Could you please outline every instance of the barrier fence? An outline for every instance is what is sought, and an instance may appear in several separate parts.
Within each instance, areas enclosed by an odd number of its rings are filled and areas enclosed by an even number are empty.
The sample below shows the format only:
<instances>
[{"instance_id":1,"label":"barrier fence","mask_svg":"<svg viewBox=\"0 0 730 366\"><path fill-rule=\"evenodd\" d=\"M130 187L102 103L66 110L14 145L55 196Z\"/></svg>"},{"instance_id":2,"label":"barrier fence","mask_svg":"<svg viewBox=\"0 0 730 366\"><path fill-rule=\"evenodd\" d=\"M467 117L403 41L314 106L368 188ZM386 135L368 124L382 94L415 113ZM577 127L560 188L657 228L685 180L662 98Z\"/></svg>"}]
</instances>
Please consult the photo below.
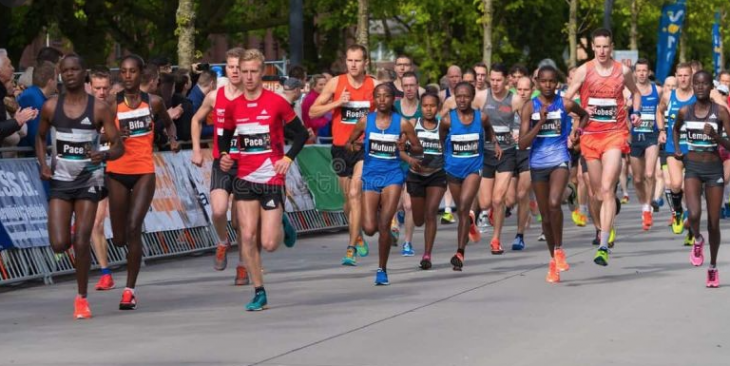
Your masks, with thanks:
<instances>
[{"instance_id":1,"label":"barrier fence","mask_svg":"<svg viewBox=\"0 0 730 366\"><path fill-rule=\"evenodd\" d=\"M48 243L47 220L47 193L38 176L37 162L33 159L0 159L0 245L0 286L32 280L42 280L47 284L53 284L53 277L75 272L75 255L72 248L64 253L54 253ZM191 151L155 153L156 190L152 205L145 219L143 237L143 261L191 254L215 250L217 236L212 225L209 193L212 157L208 149L203 151L204 165L199 168L191 164ZM300 234L343 229L347 227L347 219L341 209L332 210L332 203L342 199L336 177L329 167L329 146L307 146L287 174L285 208L288 219ZM113 267L126 264L127 249L112 245L110 225L108 217L105 223L109 265ZM237 235L229 221L228 231L233 243ZM98 259L92 250L92 269L98 268Z\"/></svg>"}]
</instances>

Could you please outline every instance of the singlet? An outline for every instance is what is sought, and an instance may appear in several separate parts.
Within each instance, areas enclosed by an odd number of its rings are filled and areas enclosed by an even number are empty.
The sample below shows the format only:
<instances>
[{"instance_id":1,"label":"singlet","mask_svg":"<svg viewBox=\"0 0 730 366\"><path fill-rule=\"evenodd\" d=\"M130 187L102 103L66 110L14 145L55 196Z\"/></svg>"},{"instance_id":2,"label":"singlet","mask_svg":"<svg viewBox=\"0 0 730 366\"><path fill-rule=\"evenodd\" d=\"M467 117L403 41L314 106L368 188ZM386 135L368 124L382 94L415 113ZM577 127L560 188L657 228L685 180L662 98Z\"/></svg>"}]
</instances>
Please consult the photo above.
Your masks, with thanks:
<instances>
[{"instance_id":1,"label":"singlet","mask_svg":"<svg viewBox=\"0 0 730 366\"><path fill-rule=\"evenodd\" d=\"M416 172L411 169L413 173L426 176L430 175L437 171L443 169L444 164L443 149L440 142L439 127L440 129L440 120L437 120L437 126L433 129L427 129L423 126L421 118L419 118L416 123L414 130L423 148L423 156L420 165L431 172L425 174L422 172Z\"/></svg>"},{"instance_id":2,"label":"singlet","mask_svg":"<svg viewBox=\"0 0 730 366\"><path fill-rule=\"evenodd\" d=\"M703 152L708 152L712 153L717 152L717 143L711 137L704 133L704 127L706 123L709 123L717 133L722 133L722 123L719 122L718 107L716 103L712 102L706 117L700 118L695 114L695 102L687 107L687 114L684 123L686 130L688 151Z\"/></svg>"},{"instance_id":3,"label":"singlet","mask_svg":"<svg viewBox=\"0 0 730 366\"><path fill-rule=\"evenodd\" d=\"M483 163L484 137L485 136L481 122L481 112L475 109L472 123L465 125L459 119L457 110L450 110L450 117L451 123L449 131L445 141L444 152L444 167L447 173L452 176L460 179L464 179L470 174L479 172Z\"/></svg>"},{"instance_id":4,"label":"singlet","mask_svg":"<svg viewBox=\"0 0 730 366\"><path fill-rule=\"evenodd\" d=\"M338 146L344 146L347 142L359 119L374 110L374 102L373 95L375 84L373 79L369 76L364 76L363 84L357 89L349 84L347 74L337 76L337 86L333 98L338 101L345 88L350 94L350 101L335 109L333 114L332 127L333 145Z\"/></svg>"},{"instance_id":5,"label":"singlet","mask_svg":"<svg viewBox=\"0 0 730 366\"><path fill-rule=\"evenodd\" d=\"M696 102L696 98L694 94L688 99L684 101L680 101L677 97L676 89L671 91L669 102L665 113L667 134L667 141L665 147L665 151L668 153L674 153L675 151L674 141L672 137L674 124L681 108ZM686 123L681 128L679 139L680 148L682 153L687 153L687 146Z\"/></svg>"},{"instance_id":6,"label":"singlet","mask_svg":"<svg viewBox=\"0 0 730 366\"><path fill-rule=\"evenodd\" d=\"M632 133L635 135L652 134L658 132L656 124L656 112L659 101L659 95L655 84L651 82L651 92L647 95L641 95L641 123L638 127L632 125Z\"/></svg>"},{"instance_id":7,"label":"singlet","mask_svg":"<svg viewBox=\"0 0 730 366\"><path fill-rule=\"evenodd\" d=\"M276 173L273 165L284 157L284 125L296 119L296 114L287 101L281 96L263 88L261 95L255 100L249 100L244 97L229 102L225 115L225 130L235 129L237 133L238 161L237 177L248 182L273 185L284 185L286 176Z\"/></svg>"},{"instance_id":8,"label":"singlet","mask_svg":"<svg viewBox=\"0 0 730 366\"><path fill-rule=\"evenodd\" d=\"M225 116L226 109L231 100L226 97L225 92L225 86L218 89L216 93L216 100L213 113L214 113L214 123L215 137L213 140L213 147L212 154L214 159L220 159L220 147L224 132ZM237 154L237 147L235 143L236 139L236 135L234 131L234 137L232 138L229 154ZM243 98L243 93L241 95L233 99Z\"/></svg>"},{"instance_id":9,"label":"singlet","mask_svg":"<svg viewBox=\"0 0 730 366\"><path fill-rule=\"evenodd\" d=\"M51 132L52 156L51 166L52 172L52 188L59 190L72 190L80 188L104 186L104 172L102 164L92 164L88 154L93 151L99 150L99 142L100 136L94 121L94 108L95 98L89 94L85 110L78 118L68 118L63 110L65 94L61 94L58 98L52 122Z\"/></svg>"},{"instance_id":10,"label":"singlet","mask_svg":"<svg viewBox=\"0 0 730 366\"><path fill-rule=\"evenodd\" d=\"M530 168L536 169L551 168L570 161L570 155L567 145L567 141L571 131L572 123L572 119L565 108L563 98L556 96L552 103L547 107L547 119L533 141L530 156ZM531 118L530 127L534 126L540 119L539 112L543 105L539 98L532 99L533 111Z\"/></svg>"},{"instance_id":11,"label":"singlet","mask_svg":"<svg viewBox=\"0 0 730 366\"><path fill-rule=\"evenodd\" d=\"M512 108L512 100L514 95L510 90L501 102L494 99L491 90L488 90L487 97L482 112L487 115L495 133L498 142L501 149L507 149L514 148L516 145L512 135L512 129L515 119L515 112ZM494 151L494 144L490 141L485 141L485 150Z\"/></svg>"},{"instance_id":12,"label":"singlet","mask_svg":"<svg viewBox=\"0 0 730 366\"><path fill-rule=\"evenodd\" d=\"M146 174L155 173L153 158L154 122L153 120L149 94L142 92L140 94L140 103L137 107L133 109L126 104L124 100L124 92L117 93L117 110L115 123L118 129L128 128L130 132L129 137L123 140L125 151L121 158L107 162L107 171L112 173L123 174Z\"/></svg>"},{"instance_id":13,"label":"singlet","mask_svg":"<svg viewBox=\"0 0 730 366\"><path fill-rule=\"evenodd\" d=\"M400 137L401 129L401 116L397 113L391 114L391 121L388 127L383 130L377 127L376 120L377 112L370 112L367 117L367 121L364 133L364 155L363 170L362 174L364 179L371 179L375 176L381 176L396 171L400 171L401 160L397 143Z\"/></svg>"},{"instance_id":14,"label":"singlet","mask_svg":"<svg viewBox=\"0 0 730 366\"><path fill-rule=\"evenodd\" d=\"M585 79L580 89L580 93L581 105L584 109L589 106L593 106L595 110L584 130L586 134L620 130L625 130L627 118L623 93L624 86L624 80L623 65L619 62L614 60L611 74L607 76L601 76L596 69L596 63L593 59L586 64L586 74Z\"/></svg>"},{"instance_id":15,"label":"singlet","mask_svg":"<svg viewBox=\"0 0 730 366\"><path fill-rule=\"evenodd\" d=\"M406 115L403 113L402 104L402 99L401 99L394 101L394 105L396 110L403 118L410 119L417 119L422 117L422 114L420 106L420 101L417 102L417 105L415 113L411 115Z\"/></svg>"}]
</instances>

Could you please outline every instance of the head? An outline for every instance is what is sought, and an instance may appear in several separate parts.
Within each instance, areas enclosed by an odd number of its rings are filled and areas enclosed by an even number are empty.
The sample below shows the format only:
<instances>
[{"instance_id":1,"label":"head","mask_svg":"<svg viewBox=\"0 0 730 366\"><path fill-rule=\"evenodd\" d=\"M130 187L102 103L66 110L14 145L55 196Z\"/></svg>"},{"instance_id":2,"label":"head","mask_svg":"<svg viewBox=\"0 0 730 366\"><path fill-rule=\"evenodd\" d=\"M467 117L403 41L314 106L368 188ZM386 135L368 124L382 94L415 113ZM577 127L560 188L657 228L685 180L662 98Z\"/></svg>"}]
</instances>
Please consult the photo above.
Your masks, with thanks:
<instances>
[{"instance_id":1,"label":"head","mask_svg":"<svg viewBox=\"0 0 730 366\"><path fill-rule=\"evenodd\" d=\"M50 62L55 65L57 65L63 56L62 52L52 47L44 47L39 50L36 59L36 63L40 63L46 61Z\"/></svg>"},{"instance_id":2,"label":"head","mask_svg":"<svg viewBox=\"0 0 730 366\"><path fill-rule=\"evenodd\" d=\"M246 49L240 59L239 67L243 84L246 91L250 93L258 91L262 87L263 81L263 76L265 64L265 59L263 54L257 49Z\"/></svg>"},{"instance_id":3,"label":"head","mask_svg":"<svg viewBox=\"0 0 730 366\"><path fill-rule=\"evenodd\" d=\"M333 78L333 76L331 72L326 71L321 73L321 75L325 77L326 81L328 81Z\"/></svg>"},{"instance_id":4,"label":"head","mask_svg":"<svg viewBox=\"0 0 730 366\"><path fill-rule=\"evenodd\" d=\"M396 58L395 62L395 66L394 70L398 79L402 79L405 73L413 71L413 65L412 61L410 57L405 55L401 55Z\"/></svg>"},{"instance_id":5,"label":"head","mask_svg":"<svg viewBox=\"0 0 730 366\"><path fill-rule=\"evenodd\" d=\"M521 99L525 100L529 100L532 94L534 86L531 77L523 76L517 80L515 88L516 88L516 93Z\"/></svg>"},{"instance_id":6,"label":"head","mask_svg":"<svg viewBox=\"0 0 730 366\"><path fill-rule=\"evenodd\" d=\"M231 49L227 51L226 55L226 59L225 74L229 81L229 83L235 86L241 85L242 80L240 70L240 61L246 51L243 48L237 47Z\"/></svg>"},{"instance_id":7,"label":"head","mask_svg":"<svg viewBox=\"0 0 730 366\"><path fill-rule=\"evenodd\" d=\"M473 69L469 68L467 68L464 72L462 78L462 80L468 82L473 85L476 86L476 73Z\"/></svg>"},{"instance_id":8,"label":"head","mask_svg":"<svg viewBox=\"0 0 730 366\"><path fill-rule=\"evenodd\" d=\"M283 88L283 95L290 103L294 103L296 101L301 97L302 93L302 89L305 85L297 78L289 77L288 79L284 80L282 84Z\"/></svg>"},{"instance_id":9,"label":"head","mask_svg":"<svg viewBox=\"0 0 730 366\"><path fill-rule=\"evenodd\" d=\"M440 90L441 90L439 85L435 83L431 83L431 84L426 85L425 90L426 93L439 94Z\"/></svg>"},{"instance_id":10,"label":"head","mask_svg":"<svg viewBox=\"0 0 730 366\"><path fill-rule=\"evenodd\" d=\"M474 86L467 82L462 81L458 83L454 89L454 96L456 104L458 110L465 111L470 109L475 96L476 91Z\"/></svg>"},{"instance_id":11,"label":"head","mask_svg":"<svg viewBox=\"0 0 730 366\"><path fill-rule=\"evenodd\" d=\"M485 90L488 86L487 84L488 70L487 66L482 62L475 64L473 68L475 72L476 80L475 86L477 90Z\"/></svg>"},{"instance_id":12,"label":"head","mask_svg":"<svg viewBox=\"0 0 730 366\"><path fill-rule=\"evenodd\" d=\"M347 48L345 56L345 60L347 71L351 76L356 78L365 75L365 71L367 67L369 62L368 57L368 53L367 48L363 46L358 44L354 44Z\"/></svg>"},{"instance_id":13,"label":"head","mask_svg":"<svg viewBox=\"0 0 730 366\"><path fill-rule=\"evenodd\" d=\"M389 71L389 70L383 68L379 68L376 72L376 79L381 83L385 83L392 82L393 80Z\"/></svg>"},{"instance_id":14,"label":"head","mask_svg":"<svg viewBox=\"0 0 730 366\"><path fill-rule=\"evenodd\" d=\"M668 76L665 80L663 85L662 88L663 88L662 92L664 93L668 93L673 90L677 89L677 82L676 77L672 76Z\"/></svg>"},{"instance_id":15,"label":"head","mask_svg":"<svg viewBox=\"0 0 730 366\"><path fill-rule=\"evenodd\" d=\"M649 62L646 58L641 58L637 60L637 61L634 67L634 73L636 80L639 84L647 84L649 81L650 67Z\"/></svg>"},{"instance_id":16,"label":"head","mask_svg":"<svg viewBox=\"0 0 730 366\"><path fill-rule=\"evenodd\" d=\"M676 68L675 73L675 77L677 81L677 88L683 91L687 92L691 90L691 85L693 72L690 63L680 63Z\"/></svg>"},{"instance_id":17,"label":"head","mask_svg":"<svg viewBox=\"0 0 730 366\"><path fill-rule=\"evenodd\" d=\"M322 74L316 74L312 76L310 83L310 89L314 91L319 94L321 94L326 84L328 79Z\"/></svg>"},{"instance_id":18,"label":"head","mask_svg":"<svg viewBox=\"0 0 730 366\"><path fill-rule=\"evenodd\" d=\"M721 71L718 77L718 80L720 84L730 87L730 72L726 70L722 70L724 71Z\"/></svg>"},{"instance_id":19,"label":"head","mask_svg":"<svg viewBox=\"0 0 730 366\"><path fill-rule=\"evenodd\" d=\"M555 97L555 91L557 86L558 80L558 73L557 69L549 65L547 65L538 69L537 80L538 84L538 88L541 93L544 97L551 98Z\"/></svg>"},{"instance_id":20,"label":"head","mask_svg":"<svg viewBox=\"0 0 730 366\"><path fill-rule=\"evenodd\" d=\"M169 58L165 56L158 56L156 57L151 59L149 63L156 66L161 74L172 73L172 64Z\"/></svg>"},{"instance_id":21,"label":"head","mask_svg":"<svg viewBox=\"0 0 730 366\"><path fill-rule=\"evenodd\" d=\"M69 54L62 59L59 66L60 68L61 79L65 89L69 91L76 91L84 88L85 81L87 72L84 61L81 57L75 54ZM53 83L55 86L56 80L54 77ZM54 65L49 62L45 63L49 65Z\"/></svg>"},{"instance_id":22,"label":"head","mask_svg":"<svg viewBox=\"0 0 730 366\"><path fill-rule=\"evenodd\" d=\"M415 100L418 96L419 85L417 76L413 71L409 71L404 73L401 80L402 84L401 85L403 89L404 94L404 98L410 100Z\"/></svg>"},{"instance_id":23,"label":"head","mask_svg":"<svg viewBox=\"0 0 730 366\"><path fill-rule=\"evenodd\" d=\"M491 89L493 93L501 93L505 91L507 87L507 77L508 73L505 65L500 63L496 63L492 65L490 73L490 83Z\"/></svg>"},{"instance_id":24,"label":"head","mask_svg":"<svg viewBox=\"0 0 730 366\"><path fill-rule=\"evenodd\" d=\"M699 71L703 70L703 66L701 62L697 60L693 60L689 62L692 70L693 75Z\"/></svg>"},{"instance_id":25,"label":"head","mask_svg":"<svg viewBox=\"0 0 730 366\"><path fill-rule=\"evenodd\" d=\"M200 90L205 94L206 94L212 90L216 90L217 75L215 72L208 70L201 72L201 73L198 79L197 84Z\"/></svg>"},{"instance_id":26,"label":"head","mask_svg":"<svg viewBox=\"0 0 730 366\"><path fill-rule=\"evenodd\" d=\"M455 88L457 84L459 84L462 80L462 72L460 67L456 65L451 65L447 70L447 74L446 74L448 86L451 89L455 92Z\"/></svg>"},{"instance_id":27,"label":"head","mask_svg":"<svg viewBox=\"0 0 730 366\"><path fill-rule=\"evenodd\" d=\"M174 74L170 73L164 73L160 75L160 81L158 89L156 94L160 96L168 107L171 105L171 99L175 89L175 78Z\"/></svg>"},{"instance_id":28,"label":"head","mask_svg":"<svg viewBox=\"0 0 730 366\"><path fill-rule=\"evenodd\" d=\"M92 95L96 98L102 100L107 100L111 94L111 89L112 85L111 80L111 74L108 68L104 66L96 66L91 69L89 76L89 81Z\"/></svg>"},{"instance_id":29,"label":"head","mask_svg":"<svg viewBox=\"0 0 730 366\"><path fill-rule=\"evenodd\" d=\"M135 92L139 89L142 79L142 73L145 68L145 64L143 60L139 55L131 54L122 59L120 63L120 77L125 91L131 92ZM154 77L155 83L150 80L150 84L156 84L157 77Z\"/></svg>"},{"instance_id":30,"label":"head","mask_svg":"<svg viewBox=\"0 0 730 366\"><path fill-rule=\"evenodd\" d=\"M515 64L510 68L508 81L510 87L516 87L517 81L521 78L525 76L529 76L529 71L524 65L520 64Z\"/></svg>"},{"instance_id":31,"label":"head","mask_svg":"<svg viewBox=\"0 0 730 366\"><path fill-rule=\"evenodd\" d=\"M435 120L440 108L440 99L437 93L426 92L420 97L421 112L424 118L428 120Z\"/></svg>"},{"instance_id":32,"label":"head","mask_svg":"<svg viewBox=\"0 0 730 366\"><path fill-rule=\"evenodd\" d=\"M710 93L714 86L713 80L711 74L705 70L701 70L693 75L692 83L692 87L695 95L698 101L708 101L710 97Z\"/></svg>"},{"instance_id":33,"label":"head","mask_svg":"<svg viewBox=\"0 0 730 366\"><path fill-rule=\"evenodd\" d=\"M288 73L289 78L295 78L299 80L303 83L305 83L307 78L307 74L306 70L303 66L299 65L294 65L296 66L291 67Z\"/></svg>"},{"instance_id":34,"label":"head","mask_svg":"<svg viewBox=\"0 0 730 366\"><path fill-rule=\"evenodd\" d=\"M13 75L15 70L11 62L5 49L0 49L0 80L3 84L8 82L13 79Z\"/></svg>"},{"instance_id":35,"label":"head","mask_svg":"<svg viewBox=\"0 0 730 366\"><path fill-rule=\"evenodd\" d=\"M393 110L393 106L395 99L395 91L393 85L390 83L383 83L376 86L373 92L375 105L377 112L382 113L389 113Z\"/></svg>"},{"instance_id":36,"label":"head","mask_svg":"<svg viewBox=\"0 0 730 366\"><path fill-rule=\"evenodd\" d=\"M594 31L591 36L592 42L592 47L594 54L595 59L600 63L604 63L611 60L613 48L613 39L611 31L607 29L603 28L599 28Z\"/></svg>"},{"instance_id":37,"label":"head","mask_svg":"<svg viewBox=\"0 0 730 366\"><path fill-rule=\"evenodd\" d=\"M33 77L33 85L44 90L48 94L54 94L57 90L57 76L56 65L48 61L44 61L34 66Z\"/></svg>"},{"instance_id":38,"label":"head","mask_svg":"<svg viewBox=\"0 0 730 366\"><path fill-rule=\"evenodd\" d=\"M191 89L192 85L191 79L189 75L189 71L185 69L177 69L172 75L174 76L175 84L174 92L177 94L187 95L187 92Z\"/></svg>"},{"instance_id":39,"label":"head","mask_svg":"<svg viewBox=\"0 0 730 366\"><path fill-rule=\"evenodd\" d=\"M150 64L145 66L142 71L140 87L143 91L153 94L157 94L159 88L160 80L160 76L158 67Z\"/></svg>"}]
</instances>

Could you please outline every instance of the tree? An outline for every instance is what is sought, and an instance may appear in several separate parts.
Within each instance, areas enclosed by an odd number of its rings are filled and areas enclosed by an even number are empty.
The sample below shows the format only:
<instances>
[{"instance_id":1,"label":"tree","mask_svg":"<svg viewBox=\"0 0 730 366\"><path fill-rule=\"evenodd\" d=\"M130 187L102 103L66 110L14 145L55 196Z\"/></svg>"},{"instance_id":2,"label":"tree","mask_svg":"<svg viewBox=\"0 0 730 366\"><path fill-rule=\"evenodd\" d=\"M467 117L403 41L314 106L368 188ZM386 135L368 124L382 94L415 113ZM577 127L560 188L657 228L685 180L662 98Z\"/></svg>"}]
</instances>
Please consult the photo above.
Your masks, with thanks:
<instances>
[{"instance_id":1,"label":"tree","mask_svg":"<svg viewBox=\"0 0 730 366\"><path fill-rule=\"evenodd\" d=\"M369 19L370 21L368 6L369 8L369 0L358 0L358 16L356 36L356 42L361 45L368 47L369 43Z\"/></svg>"},{"instance_id":2,"label":"tree","mask_svg":"<svg viewBox=\"0 0 730 366\"><path fill-rule=\"evenodd\" d=\"M631 12L631 20L630 33L629 38L630 36L630 43L629 48L632 50L638 50L638 30L637 28L639 7L638 0L631 0L630 6Z\"/></svg>"},{"instance_id":3,"label":"tree","mask_svg":"<svg viewBox=\"0 0 730 366\"><path fill-rule=\"evenodd\" d=\"M491 65L492 53L492 42L493 4L492 0L483 0L483 6L484 16L482 21L483 31L484 32L483 39L483 61L487 66Z\"/></svg>"},{"instance_id":4,"label":"tree","mask_svg":"<svg viewBox=\"0 0 730 366\"><path fill-rule=\"evenodd\" d=\"M195 50L195 39L194 35L195 31L195 17L196 17L193 0L180 0L176 15L177 27L176 32L178 36L178 63L179 67L189 69L193 62Z\"/></svg>"},{"instance_id":5,"label":"tree","mask_svg":"<svg viewBox=\"0 0 730 366\"><path fill-rule=\"evenodd\" d=\"M568 67L577 67L577 20L576 18L577 14L578 0L569 0L570 2L569 18L568 27L569 48L569 52Z\"/></svg>"}]
</instances>

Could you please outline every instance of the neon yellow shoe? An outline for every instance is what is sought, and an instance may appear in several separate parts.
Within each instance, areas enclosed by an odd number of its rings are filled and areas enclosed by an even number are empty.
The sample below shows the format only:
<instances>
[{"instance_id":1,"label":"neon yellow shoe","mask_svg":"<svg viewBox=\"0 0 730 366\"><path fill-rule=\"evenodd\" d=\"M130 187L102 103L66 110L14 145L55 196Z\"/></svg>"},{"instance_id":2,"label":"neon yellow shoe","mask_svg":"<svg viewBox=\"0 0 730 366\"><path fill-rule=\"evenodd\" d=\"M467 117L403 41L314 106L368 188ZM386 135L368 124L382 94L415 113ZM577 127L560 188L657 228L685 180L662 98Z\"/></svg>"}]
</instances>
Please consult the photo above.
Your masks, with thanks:
<instances>
[{"instance_id":1,"label":"neon yellow shoe","mask_svg":"<svg viewBox=\"0 0 730 366\"><path fill-rule=\"evenodd\" d=\"M572 219L575 225L577 226L581 226L580 223L580 211L576 209L577 210L572 211Z\"/></svg>"},{"instance_id":2,"label":"neon yellow shoe","mask_svg":"<svg viewBox=\"0 0 730 366\"><path fill-rule=\"evenodd\" d=\"M677 235L681 235L684 231L684 224L682 220L682 214L680 213L676 213L672 222L672 229L673 233Z\"/></svg>"},{"instance_id":3,"label":"neon yellow shoe","mask_svg":"<svg viewBox=\"0 0 730 366\"><path fill-rule=\"evenodd\" d=\"M608 246L609 248L613 248L614 247L616 234L615 228L611 228L610 235L609 233Z\"/></svg>"}]
</instances>

